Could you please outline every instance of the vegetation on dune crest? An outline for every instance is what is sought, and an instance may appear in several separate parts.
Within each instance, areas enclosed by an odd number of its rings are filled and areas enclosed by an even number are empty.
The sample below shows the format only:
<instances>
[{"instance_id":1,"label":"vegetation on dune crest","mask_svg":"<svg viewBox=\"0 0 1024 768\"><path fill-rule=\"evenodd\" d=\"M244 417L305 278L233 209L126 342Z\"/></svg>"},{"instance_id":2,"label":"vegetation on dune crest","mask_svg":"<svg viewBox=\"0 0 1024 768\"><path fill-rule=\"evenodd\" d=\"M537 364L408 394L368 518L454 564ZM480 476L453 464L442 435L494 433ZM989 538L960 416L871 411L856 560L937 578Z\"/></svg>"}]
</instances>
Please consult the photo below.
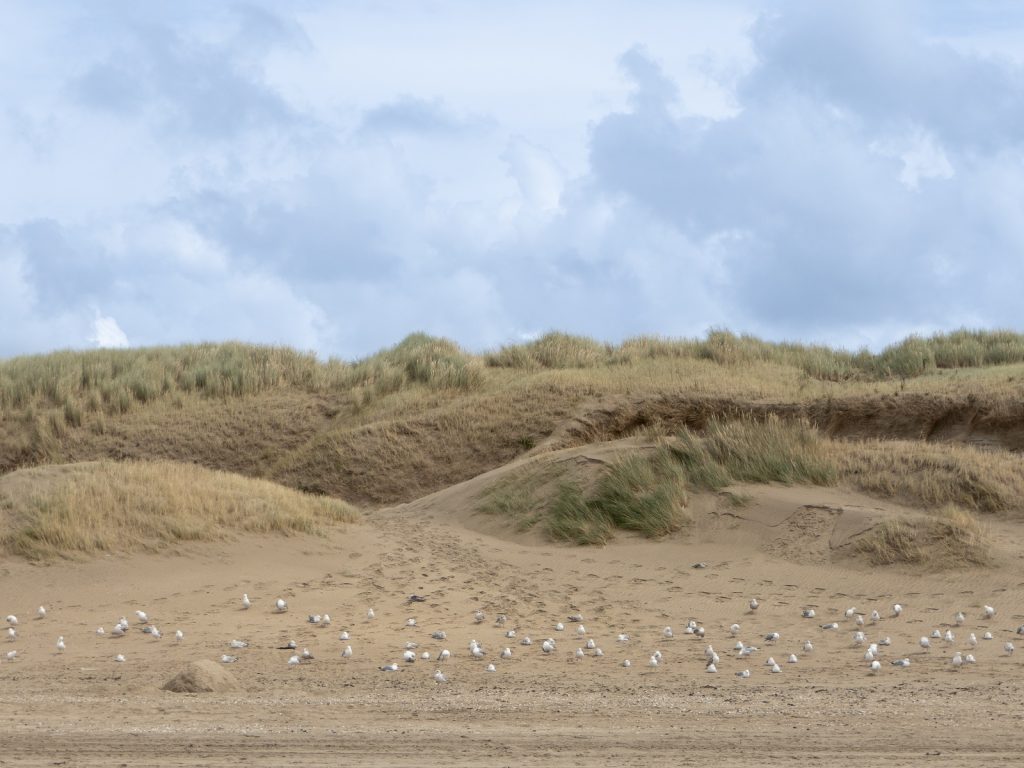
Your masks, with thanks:
<instances>
[{"instance_id":1,"label":"vegetation on dune crest","mask_svg":"<svg viewBox=\"0 0 1024 768\"><path fill-rule=\"evenodd\" d=\"M36 560L71 554L158 548L182 541L202 541L222 538L234 532L320 533L326 525L358 520L358 512L341 500L305 495L272 483L170 462L102 462L25 469L0 478L0 551Z\"/></svg>"}]
</instances>

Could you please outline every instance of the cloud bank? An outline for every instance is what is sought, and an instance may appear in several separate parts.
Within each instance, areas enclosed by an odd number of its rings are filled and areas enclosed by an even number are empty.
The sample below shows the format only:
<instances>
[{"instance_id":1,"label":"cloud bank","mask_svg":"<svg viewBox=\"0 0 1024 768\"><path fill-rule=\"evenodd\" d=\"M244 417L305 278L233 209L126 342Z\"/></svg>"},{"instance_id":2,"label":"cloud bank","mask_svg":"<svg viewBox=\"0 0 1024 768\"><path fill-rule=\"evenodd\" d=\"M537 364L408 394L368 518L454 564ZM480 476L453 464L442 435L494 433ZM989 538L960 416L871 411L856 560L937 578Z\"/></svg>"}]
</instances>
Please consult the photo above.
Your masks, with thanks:
<instances>
[{"instance_id":1,"label":"cloud bank","mask_svg":"<svg viewBox=\"0 0 1024 768\"><path fill-rule=\"evenodd\" d=\"M284 10L276 4L144 6L116 2L86 11L67 4L9 3L0 35L0 66L25 75L0 81L0 150L9 183L0 187L0 357L67 347L145 345L228 339L287 344L349 359L372 352L415 330L444 335L479 350L555 328L615 340L642 333L693 336L720 325L769 337L877 346L906 334L967 326L1020 327L1018 288L1024 281L1024 72L995 29L1020 29L1024 14L1011 5L983 12L948 4L782 5L654 4L642 14L612 3L525 6L514 20L481 6L444 2L427 13L404 5L352 7L309 2Z\"/></svg>"}]
</instances>

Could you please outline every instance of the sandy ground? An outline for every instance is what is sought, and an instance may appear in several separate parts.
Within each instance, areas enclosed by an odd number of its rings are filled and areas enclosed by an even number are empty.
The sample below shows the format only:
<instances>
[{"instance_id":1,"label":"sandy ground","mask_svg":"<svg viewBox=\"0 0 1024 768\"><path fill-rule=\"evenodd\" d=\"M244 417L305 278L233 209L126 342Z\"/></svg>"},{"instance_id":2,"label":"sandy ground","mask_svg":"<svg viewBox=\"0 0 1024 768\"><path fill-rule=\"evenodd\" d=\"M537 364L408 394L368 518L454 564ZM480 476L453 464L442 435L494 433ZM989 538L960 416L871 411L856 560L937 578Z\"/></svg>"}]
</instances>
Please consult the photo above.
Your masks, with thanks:
<instances>
[{"instance_id":1,"label":"sandy ground","mask_svg":"<svg viewBox=\"0 0 1024 768\"><path fill-rule=\"evenodd\" d=\"M691 762L719 765L980 765L984 760L1013 764L1024 749L1024 651L1010 656L1002 648L1024 620L1024 577L1014 529L999 529L1007 550L998 568L931 575L872 568L836 556L837 535L875 507L834 490L771 489L739 516L707 513L692 532L658 543L621 537L609 547L580 549L549 544L467 513L464 493L439 494L320 538L251 538L189 547L180 553L116 556L44 566L0 560L0 613L19 616L17 640L0 640L0 651L18 650L13 663L0 656L0 765L434 765L655 765ZM239 661L226 666L243 687L241 692L182 695L159 688L189 660L218 658L236 652ZM844 612L852 606L865 616L869 641L891 636L878 676L870 675ZM949 628L958 609L968 617L951 645L939 639L928 652L918 646L920 636ZM401 664L405 643L418 642L417 653L452 649L451 661ZM976 664L955 671L949 662L954 650L966 651L970 632L979 638ZM289 668L283 644L291 639L312 652L314 661ZM123 639L96 636L96 627L110 628L124 614L135 627ZM762 650L739 660L728 627L741 623L740 638ZM159 640L141 632L133 611L144 609L165 636ZM703 654L710 643L721 656L717 674L706 673ZM603 657L573 655L590 637L605 651ZM691 617L706 628L705 640L682 633ZM477 661L466 650L470 639L478 639L488 655ZM327 612L331 627L313 627L306 615ZM542 653L539 643L549 636L558 642L553 654ZM271 611L277 596L289 601L287 614ZM566 617L582 612L585 636ZM232 652L231 639L249 640L250 648ZM913 659L909 670L888 663L903 656ZM764 664L771 655L783 670L773 675ZM889 616L896 601L907 608L899 619ZM998 608L994 619L982 618L985 603ZM663 654L658 668L647 666L655 649ZM254 601L247 612L239 605L243 591ZM388 662L400 662L401 672L379 671ZM445 669L447 684L431 679L437 668ZM45 620L33 617L40 603L49 608ZM67 640L64 654L54 649L58 634ZM805 606L817 610L813 621L800 617ZM754 614L746 606L753 596L762 602ZM820 624L839 621L839 631L822 630ZM410 594L426 596L425 603L406 603ZM782 636L774 645L763 638L774 630ZM440 628L449 634L444 642L430 638ZM802 640L813 640L814 652L803 653ZM498 658L506 644L513 658Z\"/></svg>"}]
</instances>

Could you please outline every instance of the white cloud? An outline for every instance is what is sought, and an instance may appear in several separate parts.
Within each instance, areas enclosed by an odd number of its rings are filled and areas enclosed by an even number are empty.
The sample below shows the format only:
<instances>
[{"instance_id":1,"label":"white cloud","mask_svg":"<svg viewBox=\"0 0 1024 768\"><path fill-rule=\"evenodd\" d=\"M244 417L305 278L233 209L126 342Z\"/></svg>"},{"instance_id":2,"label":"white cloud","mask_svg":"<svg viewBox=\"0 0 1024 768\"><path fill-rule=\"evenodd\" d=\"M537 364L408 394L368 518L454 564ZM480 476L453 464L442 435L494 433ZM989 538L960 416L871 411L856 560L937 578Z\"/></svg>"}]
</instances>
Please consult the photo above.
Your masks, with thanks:
<instances>
[{"instance_id":1,"label":"white cloud","mask_svg":"<svg viewBox=\"0 0 1024 768\"><path fill-rule=\"evenodd\" d=\"M103 315L97 308L93 322L93 332L88 340L100 348L124 348L129 346L128 337L121 328L114 317Z\"/></svg>"}]
</instances>

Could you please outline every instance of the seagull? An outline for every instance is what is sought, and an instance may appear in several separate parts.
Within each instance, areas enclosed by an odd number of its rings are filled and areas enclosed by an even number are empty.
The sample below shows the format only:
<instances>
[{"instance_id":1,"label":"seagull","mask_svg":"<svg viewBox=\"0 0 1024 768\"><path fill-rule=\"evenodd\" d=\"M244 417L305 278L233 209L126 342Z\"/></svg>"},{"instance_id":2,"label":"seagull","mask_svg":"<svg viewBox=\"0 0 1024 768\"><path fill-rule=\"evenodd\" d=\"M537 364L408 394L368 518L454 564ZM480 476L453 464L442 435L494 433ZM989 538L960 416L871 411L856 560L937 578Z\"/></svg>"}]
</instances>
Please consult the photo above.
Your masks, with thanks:
<instances>
[{"instance_id":1,"label":"seagull","mask_svg":"<svg viewBox=\"0 0 1024 768\"><path fill-rule=\"evenodd\" d=\"M990 631L986 631L981 639L986 640L991 640L993 639L993 635Z\"/></svg>"},{"instance_id":2,"label":"seagull","mask_svg":"<svg viewBox=\"0 0 1024 768\"><path fill-rule=\"evenodd\" d=\"M803 644L803 649L805 653L809 653L814 651L813 645L810 640L805 640Z\"/></svg>"},{"instance_id":3,"label":"seagull","mask_svg":"<svg viewBox=\"0 0 1024 768\"><path fill-rule=\"evenodd\" d=\"M329 626L331 623L331 617L325 613L322 618L321 626Z\"/></svg>"},{"instance_id":4,"label":"seagull","mask_svg":"<svg viewBox=\"0 0 1024 768\"><path fill-rule=\"evenodd\" d=\"M864 626L865 623L862 615L858 614L855 618L855 624L858 626Z\"/></svg>"},{"instance_id":5,"label":"seagull","mask_svg":"<svg viewBox=\"0 0 1024 768\"><path fill-rule=\"evenodd\" d=\"M297 644L295 640L291 640L284 646L278 647L279 650L294 650L297 648Z\"/></svg>"},{"instance_id":6,"label":"seagull","mask_svg":"<svg viewBox=\"0 0 1024 768\"><path fill-rule=\"evenodd\" d=\"M631 666L631 660L627 659L622 662L622 666L626 668L632 667Z\"/></svg>"},{"instance_id":7,"label":"seagull","mask_svg":"<svg viewBox=\"0 0 1024 768\"><path fill-rule=\"evenodd\" d=\"M414 650L418 648L418 643L410 641L405 644L405 650Z\"/></svg>"},{"instance_id":8,"label":"seagull","mask_svg":"<svg viewBox=\"0 0 1024 768\"><path fill-rule=\"evenodd\" d=\"M807 619L811 619L815 618L816 614L815 610L811 608L803 609L802 613L802 617Z\"/></svg>"},{"instance_id":9,"label":"seagull","mask_svg":"<svg viewBox=\"0 0 1024 768\"><path fill-rule=\"evenodd\" d=\"M103 636L105 635L105 631L103 627L102 626L97 628L96 633L97 636Z\"/></svg>"},{"instance_id":10,"label":"seagull","mask_svg":"<svg viewBox=\"0 0 1024 768\"><path fill-rule=\"evenodd\" d=\"M123 637L126 631L122 624L116 624L112 630L111 635L114 637Z\"/></svg>"},{"instance_id":11,"label":"seagull","mask_svg":"<svg viewBox=\"0 0 1024 768\"><path fill-rule=\"evenodd\" d=\"M861 645L866 641L866 637L863 631L856 631L853 636L853 645Z\"/></svg>"},{"instance_id":12,"label":"seagull","mask_svg":"<svg viewBox=\"0 0 1024 768\"><path fill-rule=\"evenodd\" d=\"M790 654L790 655L787 660L787 663L798 663L798 657L794 654Z\"/></svg>"},{"instance_id":13,"label":"seagull","mask_svg":"<svg viewBox=\"0 0 1024 768\"><path fill-rule=\"evenodd\" d=\"M404 662L408 663L412 663L416 661L416 655L414 651L408 650L403 653Z\"/></svg>"},{"instance_id":14,"label":"seagull","mask_svg":"<svg viewBox=\"0 0 1024 768\"><path fill-rule=\"evenodd\" d=\"M577 613L567 616L567 620L574 623L578 623L583 621L582 613Z\"/></svg>"},{"instance_id":15,"label":"seagull","mask_svg":"<svg viewBox=\"0 0 1024 768\"><path fill-rule=\"evenodd\" d=\"M617 637L617 642L622 643L628 643L630 638L629 635L624 633L620 633Z\"/></svg>"},{"instance_id":16,"label":"seagull","mask_svg":"<svg viewBox=\"0 0 1024 768\"><path fill-rule=\"evenodd\" d=\"M251 606L251 602L247 594L245 592L242 597L242 609L249 609Z\"/></svg>"},{"instance_id":17,"label":"seagull","mask_svg":"<svg viewBox=\"0 0 1024 768\"><path fill-rule=\"evenodd\" d=\"M576 633L581 636L586 634L586 629L584 625L580 624L577 628L577 632Z\"/></svg>"},{"instance_id":18,"label":"seagull","mask_svg":"<svg viewBox=\"0 0 1024 768\"><path fill-rule=\"evenodd\" d=\"M955 668L959 669L963 664L963 659L960 652L958 650L951 659L951 663Z\"/></svg>"},{"instance_id":19,"label":"seagull","mask_svg":"<svg viewBox=\"0 0 1024 768\"><path fill-rule=\"evenodd\" d=\"M175 638L176 642L181 642L184 637L184 633L179 628L175 633Z\"/></svg>"},{"instance_id":20,"label":"seagull","mask_svg":"<svg viewBox=\"0 0 1024 768\"><path fill-rule=\"evenodd\" d=\"M993 618L996 613L996 609L989 605L985 605L984 610L985 618L989 619Z\"/></svg>"},{"instance_id":21,"label":"seagull","mask_svg":"<svg viewBox=\"0 0 1024 768\"><path fill-rule=\"evenodd\" d=\"M480 645L475 645L470 649L471 655L475 658L483 658L485 654L484 650Z\"/></svg>"},{"instance_id":22,"label":"seagull","mask_svg":"<svg viewBox=\"0 0 1024 768\"><path fill-rule=\"evenodd\" d=\"M443 630L439 630L432 633L431 637L436 640L446 640L447 636L446 632L442 631Z\"/></svg>"},{"instance_id":23,"label":"seagull","mask_svg":"<svg viewBox=\"0 0 1024 768\"><path fill-rule=\"evenodd\" d=\"M496 625L503 626L507 621L507 616L504 614L498 614L495 620Z\"/></svg>"},{"instance_id":24,"label":"seagull","mask_svg":"<svg viewBox=\"0 0 1024 768\"><path fill-rule=\"evenodd\" d=\"M704 569L708 567L708 563L702 561L691 564L691 568L696 569Z\"/></svg>"},{"instance_id":25,"label":"seagull","mask_svg":"<svg viewBox=\"0 0 1024 768\"><path fill-rule=\"evenodd\" d=\"M126 660L124 655L122 654L117 654L114 659L115 662L122 663Z\"/></svg>"},{"instance_id":26,"label":"seagull","mask_svg":"<svg viewBox=\"0 0 1024 768\"><path fill-rule=\"evenodd\" d=\"M877 610L872 610L870 616L872 623L877 622L882 618Z\"/></svg>"},{"instance_id":27,"label":"seagull","mask_svg":"<svg viewBox=\"0 0 1024 768\"><path fill-rule=\"evenodd\" d=\"M930 638L922 636L919 641L920 646L925 649L930 649Z\"/></svg>"},{"instance_id":28,"label":"seagull","mask_svg":"<svg viewBox=\"0 0 1024 768\"><path fill-rule=\"evenodd\" d=\"M397 672L401 669L397 663L391 663L386 665L379 667L380 670L386 672Z\"/></svg>"},{"instance_id":29,"label":"seagull","mask_svg":"<svg viewBox=\"0 0 1024 768\"><path fill-rule=\"evenodd\" d=\"M483 611L477 610L474 615L475 623L482 623L485 619L485 615Z\"/></svg>"},{"instance_id":30,"label":"seagull","mask_svg":"<svg viewBox=\"0 0 1024 768\"><path fill-rule=\"evenodd\" d=\"M971 654L966 654L964 657L964 664L972 664L976 663L975 657Z\"/></svg>"},{"instance_id":31,"label":"seagull","mask_svg":"<svg viewBox=\"0 0 1024 768\"><path fill-rule=\"evenodd\" d=\"M524 646L528 646L532 645L532 641L530 637L526 635L520 642L520 644Z\"/></svg>"},{"instance_id":32,"label":"seagull","mask_svg":"<svg viewBox=\"0 0 1024 768\"><path fill-rule=\"evenodd\" d=\"M893 617L898 617L902 614L903 610L903 606L897 603L892 606L892 613Z\"/></svg>"},{"instance_id":33,"label":"seagull","mask_svg":"<svg viewBox=\"0 0 1024 768\"><path fill-rule=\"evenodd\" d=\"M492 662L490 665L489 663L485 669L485 672L496 672L496 668L494 664Z\"/></svg>"},{"instance_id":34,"label":"seagull","mask_svg":"<svg viewBox=\"0 0 1024 768\"><path fill-rule=\"evenodd\" d=\"M352 658L352 647L349 645L347 645L341 654L342 658Z\"/></svg>"},{"instance_id":35,"label":"seagull","mask_svg":"<svg viewBox=\"0 0 1024 768\"><path fill-rule=\"evenodd\" d=\"M947 629L944 635L945 642L950 643L954 643L955 637L952 631Z\"/></svg>"},{"instance_id":36,"label":"seagull","mask_svg":"<svg viewBox=\"0 0 1024 768\"><path fill-rule=\"evenodd\" d=\"M18 652L17 650L13 650L6 653L6 659L10 662L12 662L16 659Z\"/></svg>"},{"instance_id":37,"label":"seagull","mask_svg":"<svg viewBox=\"0 0 1024 768\"><path fill-rule=\"evenodd\" d=\"M558 622L555 626L555 630L558 631L564 631L564 625L562 622Z\"/></svg>"},{"instance_id":38,"label":"seagull","mask_svg":"<svg viewBox=\"0 0 1024 768\"><path fill-rule=\"evenodd\" d=\"M779 673L781 672L781 668L778 664L774 664L771 668L770 672L775 673Z\"/></svg>"},{"instance_id":39,"label":"seagull","mask_svg":"<svg viewBox=\"0 0 1024 768\"><path fill-rule=\"evenodd\" d=\"M308 648L303 648L301 656L303 660L313 660L314 656L311 653Z\"/></svg>"},{"instance_id":40,"label":"seagull","mask_svg":"<svg viewBox=\"0 0 1024 768\"><path fill-rule=\"evenodd\" d=\"M551 653L555 648L554 643L550 640L545 640L542 644L541 648L544 653Z\"/></svg>"},{"instance_id":41,"label":"seagull","mask_svg":"<svg viewBox=\"0 0 1024 768\"><path fill-rule=\"evenodd\" d=\"M749 669L745 669L735 673L737 677L744 678L742 679L750 678L751 674Z\"/></svg>"},{"instance_id":42,"label":"seagull","mask_svg":"<svg viewBox=\"0 0 1024 768\"><path fill-rule=\"evenodd\" d=\"M873 651L869 648L864 655L864 660L869 662L875 660L875 655Z\"/></svg>"},{"instance_id":43,"label":"seagull","mask_svg":"<svg viewBox=\"0 0 1024 768\"><path fill-rule=\"evenodd\" d=\"M44 619L46 615L46 610L45 606L40 605L37 610L37 619Z\"/></svg>"},{"instance_id":44,"label":"seagull","mask_svg":"<svg viewBox=\"0 0 1024 768\"><path fill-rule=\"evenodd\" d=\"M292 655L287 662L289 666L296 666L301 664L301 658L297 655Z\"/></svg>"},{"instance_id":45,"label":"seagull","mask_svg":"<svg viewBox=\"0 0 1024 768\"><path fill-rule=\"evenodd\" d=\"M417 602L418 603L426 602L427 598L425 596L421 596L417 594L413 594L408 597L406 602L409 603Z\"/></svg>"},{"instance_id":46,"label":"seagull","mask_svg":"<svg viewBox=\"0 0 1024 768\"><path fill-rule=\"evenodd\" d=\"M737 636L741 629L741 624L735 623L730 627L730 631L733 636Z\"/></svg>"},{"instance_id":47,"label":"seagull","mask_svg":"<svg viewBox=\"0 0 1024 768\"><path fill-rule=\"evenodd\" d=\"M974 633L970 633L968 640L968 645L972 648L976 647L978 643L978 639Z\"/></svg>"},{"instance_id":48,"label":"seagull","mask_svg":"<svg viewBox=\"0 0 1024 768\"><path fill-rule=\"evenodd\" d=\"M56 646L58 652L65 652L65 642L63 636L59 636L57 641Z\"/></svg>"},{"instance_id":49,"label":"seagull","mask_svg":"<svg viewBox=\"0 0 1024 768\"><path fill-rule=\"evenodd\" d=\"M17 636L17 632L13 626L9 626L7 632L8 640L12 642L16 640Z\"/></svg>"},{"instance_id":50,"label":"seagull","mask_svg":"<svg viewBox=\"0 0 1024 768\"><path fill-rule=\"evenodd\" d=\"M890 636L885 636L877 643L881 646L890 646L892 642Z\"/></svg>"},{"instance_id":51,"label":"seagull","mask_svg":"<svg viewBox=\"0 0 1024 768\"><path fill-rule=\"evenodd\" d=\"M765 636L765 641L772 643L780 639L780 634L777 632L772 632Z\"/></svg>"},{"instance_id":52,"label":"seagull","mask_svg":"<svg viewBox=\"0 0 1024 768\"><path fill-rule=\"evenodd\" d=\"M957 626L962 626L966 618L964 612L957 612L954 617L954 621Z\"/></svg>"},{"instance_id":53,"label":"seagull","mask_svg":"<svg viewBox=\"0 0 1024 768\"><path fill-rule=\"evenodd\" d=\"M1016 630L1016 634L1020 635L1024 635L1024 624L1021 624Z\"/></svg>"},{"instance_id":54,"label":"seagull","mask_svg":"<svg viewBox=\"0 0 1024 768\"><path fill-rule=\"evenodd\" d=\"M515 638L517 634L517 630L515 629L510 629L505 632L505 637L509 639L511 639Z\"/></svg>"},{"instance_id":55,"label":"seagull","mask_svg":"<svg viewBox=\"0 0 1024 768\"><path fill-rule=\"evenodd\" d=\"M375 614L373 609L371 607L367 612L366 616L367 620L371 620L375 618Z\"/></svg>"},{"instance_id":56,"label":"seagull","mask_svg":"<svg viewBox=\"0 0 1024 768\"><path fill-rule=\"evenodd\" d=\"M892 665L904 668L908 668L911 664L911 660L908 658L904 658L902 659L898 659L891 662Z\"/></svg>"},{"instance_id":57,"label":"seagull","mask_svg":"<svg viewBox=\"0 0 1024 768\"><path fill-rule=\"evenodd\" d=\"M741 658L746 657L759 650L757 647L751 646L744 646L742 650L738 653Z\"/></svg>"},{"instance_id":58,"label":"seagull","mask_svg":"<svg viewBox=\"0 0 1024 768\"><path fill-rule=\"evenodd\" d=\"M229 642L229 647L236 649L240 649L249 647L249 643L247 641L234 639Z\"/></svg>"},{"instance_id":59,"label":"seagull","mask_svg":"<svg viewBox=\"0 0 1024 768\"><path fill-rule=\"evenodd\" d=\"M137 610L136 609L135 614L139 622L144 624L148 623L148 617L145 611Z\"/></svg>"},{"instance_id":60,"label":"seagull","mask_svg":"<svg viewBox=\"0 0 1024 768\"><path fill-rule=\"evenodd\" d=\"M501 653L501 659L508 659L512 657L512 651L510 647L505 647Z\"/></svg>"},{"instance_id":61,"label":"seagull","mask_svg":"<svg viewBox=\"0 0 1024 768\"><path fill-rule=\"evenodd\" d=\"M667 639L673 638L674 634L672 629L670 626L666 626L663 630L662 635Z\"/></svg>"},{"instance_id":62,"label":"seagull","mask_svg":"<svg viewBox=\"0 0 1024 768\"><path fill-rule=\"evenodd\" d=\"M594 648L594 656L597 657L603 657L603 650L600 648Z\"/></svg>"},{"instance_id":63,"label":"seagull","mask_svg":"<svg viewBox=\"0 0 1024 768\"><path fill-rule=\"evenodd\" d=\"M287 611L287 603L283 598L278 598L275 603L276 611L280 613Z\"/></svg>"},{"instance_id":64,"label":"seagull","mask_svg":"<svg viewBox=\"0 0 1024 768\"><path fill-rule=\"evenodd\" d=\"M706 672L711 673L717 673L717 668L715 664L713 663L709 663L706 668Z\"/></svg>"},{"instance_id":65,"label":"seagull","mask_svg":"<svg viewBox=\"0 0 1024 768\"><path fill-rule=\"evenodd\" d=\"M877 660L873 660L870 665L870 674L877 674L881 669L881 663Z\"/></svg>"},{"instance_id":66,"label":"seagull","mask_svg":"<svg viewBox=\"0 0 1024 768\"><path fill-rule=\"evenodd\" d=\"M839 628L839 624L835 622L831 623L827 623L820 626L822 630L836 630Z\"/></svg>"},{"instance_id":67,"label":"seagull","mask_svg":"<svg viewBox=\"0 0 1024 768\"><path fill-rule=\"evenodd\" d=\"M583 659L585 656L585 651L581 648L577 648L574 655L577 660Z\"/></svg>"},{"instance_id":68,"label":"seagull","mask_svg":"<svg viewBox=\"0 0 1024 768\"><path fill-rule=\"evenodd\" d=\"M759 604L756 598L752 598L749 603L749 609L752 613L757 610L759 606Z\"/></svg>"},{"instance_id":69,"label":"seagull","mask_svg":"<svg viewBox=\"0 0 1024 768\"><path fill-rule=\"evenodd\" d=\"M650 667L657 667L659 663L659 659L656 655L652 655L649 660L648 665Z\"/></svg>"},{"instance_id":70,"label":"seagull","mask_svg":"<svg viewBox=\"0 0 1024 768\"><path fill-rule=\"evenodd\" d=\"M845 612L845 618L849 619L854 617L856 611L856 607L849 607Z\"/></svg>"},{"instance_id":71,"label":"seagull","mask_svg":"<svg viewBox=\"0 0 1024 768\"><path fill-rule=\"evenodd\" d=\"M322 619L321 615L317 614L313 614L307 616L307 621L312 624L317 625L321 623Z\"/></svg>"},{"instance_id":72,"label":"seagull","mask_svg":"<svg viewBox=\"0 0 1024 768\"><path fill-rule=\"evenodd\" d=\"M934 639L939 639L943 636L942 635L939 629L934 629L931 634L931 638Z\"/></svg>"},{"instance_id":73,"label":"seagull","mask_svg":"<svg viewBox=\"0 0 1024 768\"><path fill-rule=\"evenodd\" d=\"M407 619L406 624L407 627L416 627L417 625L416 619L411 617L411 618Z\"/></svg>"},{"instance_id":74,"label":"seagull","mask_svg":"<svg viewBox=\"0 0 1024 768\"><path fill-rule=\"evenodd\" d=\"M585 647L589 650L592 650L596 648L596 641L592 638L588 639Z\"/></svg>"},{"instance_id":75,"label":"seagull","mask_svg":"<svg viewBox=\"0 0 1024 768\"><path fill-rule=\"evenodd\" d=\"M1008 655L1012 655L1014 653L1015 647L1013 643L1008 641L1004 645L1004 650Z\"/></svg>"},{"instance_id":76,"label":"seagull","mask_svg":"<svg viewBox=\"0 0 1024 768\"><path fill-rule=\"evenodd\" d=\"M433 679L438 683L443 683L447 682L447 678L440 669L439 669L434 672Z\"/></svg>"},{"instance_id":77,"label":"seagull","mask_svg":"<svg viewBox=\"0 0 1024 768\"><path fill-rule=\"evenodd\" d=\"M339 640L342 641L346 641L350 639L350 635L349 635L348 631L344 630L339 634Z\"/></svg>"},{"instance_id":78,"label":"seagull","mask_svg":"<svg viewBox=\"0 0 1024 768\"><path fill-rule=\"evenodd\" d=\"M238 657L233 655L223 654L221 657L221 663L233 663L237 661Z\"/></svg>"},{"instance_id":79,"label":"seagull","mask_svg":"<svg viewBox=\"0 0 1024 768\"><path fill-rule=\"evenodd\" d=\"M5 619L8 624L12 626L16 626L18 624L18 620L16 616L12 615L7 615Z\"/></svg>"}]
</instances>

